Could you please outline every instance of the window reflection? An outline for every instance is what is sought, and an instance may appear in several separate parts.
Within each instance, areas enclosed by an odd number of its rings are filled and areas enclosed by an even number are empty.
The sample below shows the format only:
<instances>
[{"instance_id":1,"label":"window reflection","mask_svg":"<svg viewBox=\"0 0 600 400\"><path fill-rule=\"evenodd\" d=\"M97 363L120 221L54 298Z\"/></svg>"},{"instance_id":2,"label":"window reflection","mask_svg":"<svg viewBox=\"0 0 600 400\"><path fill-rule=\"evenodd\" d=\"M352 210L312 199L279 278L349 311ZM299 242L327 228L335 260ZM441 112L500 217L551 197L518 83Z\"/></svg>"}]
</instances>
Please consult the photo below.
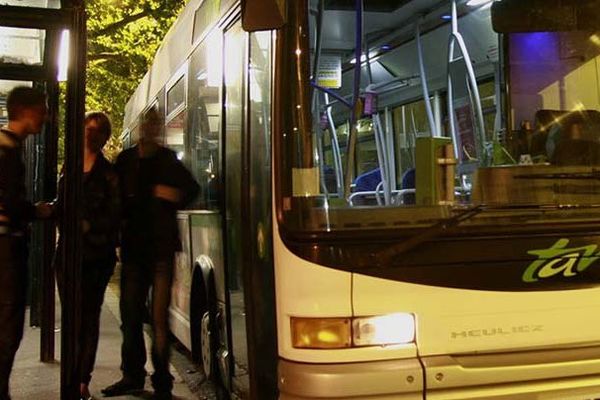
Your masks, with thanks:
<instances>
[{"instance_id":1,"label":"window reflection","mask_svg":"<svg viewBox=\"0 0 600 400\"><path fill-rule=\"evenodd\" d=\"M56 9L61 8L61 0L1 0L0 5L6 5L24 7L51 8Z\"/></svg>"},{"instance_id":2,"label":"window reflection","mask_svg":"<svg viewBox=\"0 0 600 400\"><path fill-rule=\"evenodd\" d=\"M13 64L38 65L43 64L45 34L45 30L7 27L0 27L0 63Z\"/></svg>"},{"instance_id":3,"label":"window reflection","mask_svg":"<svg viewBox=\"0 0 600 400\"><path fill-rule=\"evenodd\" d=\"M201 43L192 56L189 81L190 91L188 108L190 129L189 136L189 148L190 160L186 160L201 187L198 206L207 209L216 209L219 205L220 152L220 135L221 113L220 90L223 75L221 59L222 55L222 39L220 33L216 31L210 35Z\"/></svg>"}]
</instances>

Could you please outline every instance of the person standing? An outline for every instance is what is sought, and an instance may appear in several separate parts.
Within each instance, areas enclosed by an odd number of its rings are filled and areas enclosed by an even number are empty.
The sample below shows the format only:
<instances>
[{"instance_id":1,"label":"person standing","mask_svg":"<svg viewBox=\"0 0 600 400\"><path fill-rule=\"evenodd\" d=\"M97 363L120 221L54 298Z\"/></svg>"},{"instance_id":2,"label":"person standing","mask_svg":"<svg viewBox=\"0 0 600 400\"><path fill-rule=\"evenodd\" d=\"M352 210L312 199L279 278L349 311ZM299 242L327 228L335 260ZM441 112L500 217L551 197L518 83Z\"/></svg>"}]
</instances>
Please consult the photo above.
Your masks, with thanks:
<instances>
[{"instance_id":1,"label":"person standing","mask_svg":"<svg viewBox=\"0 0 600 400\"><path fill-rule=\"evenodd\" d=\"M0 328L0 400L9 400L9 380L15 356L22 338L26 303L28 242L28 225L35 217L44 218L50 215L51 209L46 203L35 206L26 199L25 174L25 166L22 159L22 143L27 136L40 133L46 120L47 110L45 95L37 90L29 87L16 87L9 94L7 99L8 125L0 129Z\"/></svg>"},{"instance_id":2,"label":"person standing","mask_svg":"<svg viewBox=\"0 0 600 400\"><path fill-rule=\"evenodd\" d=\"M180 240L176 216L177 210L185 207L198 195L199 187L190 173L177 158L175 153L159 144L159 139L162 129L162 118L154 108L145 114L138 144L120 153L116 163L116 170L119 178L122 203L121 252L122 269L120 306L123 340L121 356L122 379L101 392L108 397L141 392L144 387L146 354L142 330L146 300L150 287L152 291L152 302L150 312L153 336L151 353L154 372L151 378L156 399L172 399L173 378L169 371L168 312L171 296L175 252L181 249Z\"/></svg>"},{"instance_id":3,"label":"person standing","mask_svg":"<svg viewBox=\"0 0 600 400\"><path fill-rule=\"evenodd\" d=\"M92 399L89 389L89 385L94 367L99 337L100 315L106 289L116 263L116 250L120 218L120 200L118 192L118 178L112 164L104 157L102 150L112 133L111 124L107 115L101 112L92 112L85 115L83 174L82 230L83 240L81 275L81 299L82 319L79 333L80 351L78 358L78 367L80 375L80 392L82 400ZM60 176L58 198L54 205L55 217L60 215L64 201L64 177ZM62 260L63 238L61 234L57 248L56 265ZM60 268L56 269L59 293L63 294L64 286ZM60 225L59 231L64 231Z\"/></svg>"}]
</instances>

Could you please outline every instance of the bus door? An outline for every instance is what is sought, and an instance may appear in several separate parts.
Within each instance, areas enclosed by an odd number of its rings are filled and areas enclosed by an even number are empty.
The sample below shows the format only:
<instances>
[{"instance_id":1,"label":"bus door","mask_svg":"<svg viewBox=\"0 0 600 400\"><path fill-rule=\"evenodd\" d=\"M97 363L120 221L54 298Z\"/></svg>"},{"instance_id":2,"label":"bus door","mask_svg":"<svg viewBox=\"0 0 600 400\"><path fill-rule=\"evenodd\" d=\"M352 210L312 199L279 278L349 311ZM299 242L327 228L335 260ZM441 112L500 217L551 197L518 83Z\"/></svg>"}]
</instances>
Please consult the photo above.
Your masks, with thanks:
<instances>
[{"instance_id":1,"label":"bus door","mask_svg":"<svg viewBox=\"0 0 600 400\"><path fill-rule=\"evenodd\" d=\"M272 199L271 180L271 95L272 61L272 35L270 31L246 34L238 22L225 33L224 54L225 87L224 94L224 124L225 218L225 256L229 322L228 326L229 348L232 352L231 365L232 390L240 397L258 399L275 398L277 390L277 351L273 260L271 239L272 235L271 206Z\"/></svg>"},{"instance_id":2,"label":"bus door","mask_svg":"<svg viewBox=\"0 0 600 400\"><path fill-rule=\"evenodd\" d=\"M224 232L227 296L229 322L228 326L229 348L232 354L229 365L233 386L244 398L249 389L248 372L248 360L244 296L243 261L243 219L245 206L242 202L243 196L244 134L245 80L247 52L246 44L247 36L241 27L241 23L237 22L225 32L224 45L224 87L224 126L223 137L225 210L224 208L225 225Z\"/></svg>"}]
</instances>

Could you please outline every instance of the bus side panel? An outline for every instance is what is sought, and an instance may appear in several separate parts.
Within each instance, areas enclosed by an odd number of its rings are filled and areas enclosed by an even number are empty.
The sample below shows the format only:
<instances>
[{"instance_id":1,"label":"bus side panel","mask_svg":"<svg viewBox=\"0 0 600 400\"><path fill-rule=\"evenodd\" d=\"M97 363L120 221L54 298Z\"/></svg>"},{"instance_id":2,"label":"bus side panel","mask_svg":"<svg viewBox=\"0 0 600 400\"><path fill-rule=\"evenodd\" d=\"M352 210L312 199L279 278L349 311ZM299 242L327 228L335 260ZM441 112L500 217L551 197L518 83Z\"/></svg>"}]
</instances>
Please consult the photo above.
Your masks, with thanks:
<instances>
[{"instance_id":1,"label":"bus side panel","mask_svg":"<svg viewBox=\"0 0 600 400\"><path fill-rule=\"evenodd\" d=\"M181 212L178 216L178 224L180 233L182 248L182 252L176 252L174 266L174 276L172 288L172 298L170 308L171 317L170 322L171 332L189 349L191 349L190 318L190 298L192 286L192 264L190 240L190 226L189 215Z\"/></svg>"},{"instance_id":2,"label":"bus side panel","mask_svg":"<svg viewBox=\"0 0 600 400\"><path fill-rule=\"evenodd\" d=\"M191 234L192 244L191 248L192 252L192 260L196 261L200 256L204 256L211 260L213 269L217 302L225 303L225 289L222 238L222 218L220 213L214 212L207 212L205 213L195 213L191 215Z\"/></svg>"}]
</instances>

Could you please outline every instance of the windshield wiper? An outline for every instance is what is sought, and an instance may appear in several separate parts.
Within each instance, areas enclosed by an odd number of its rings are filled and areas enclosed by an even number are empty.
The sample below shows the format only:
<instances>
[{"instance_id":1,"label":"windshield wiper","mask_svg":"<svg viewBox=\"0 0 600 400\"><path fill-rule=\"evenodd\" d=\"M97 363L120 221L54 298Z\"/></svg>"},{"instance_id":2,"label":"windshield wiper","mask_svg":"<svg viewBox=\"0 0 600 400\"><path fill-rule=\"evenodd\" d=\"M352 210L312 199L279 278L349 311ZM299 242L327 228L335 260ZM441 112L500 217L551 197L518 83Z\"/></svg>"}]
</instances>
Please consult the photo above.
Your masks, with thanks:
<instances>
[{"instance_id":1,"label":"windshield wiper","mask_svg":"<svg viewBox=\"0 0 600 400\"><path fill-rule=\"evenodd\" d=\"M443 220L404 241L385 250L380 253L384 264L388 264L391 258L396 257L409 251L423 243L441 235L450 229L474 217L486 209L483 205L478 205L467 209L455 216Z\"/></svg>"},{"instance_id":2,"label":"windshield wiper","mask_svg":"<svg viewBox=\"0 0 600 400\"><path fill-rule=\"evenodd\" d=\"M495 206L492 207L480 204L467 209L455 216L443 220L402 242L382 251L378 254L381 258L383 264L387 265L393 258L408 252L423 243L442 235L451 229L487 210L494 209L494 210L533 209L544 211L551 210L595 209L600 209L600 204L572 205L535 205Z\"/></svg>"}]
</instances>

